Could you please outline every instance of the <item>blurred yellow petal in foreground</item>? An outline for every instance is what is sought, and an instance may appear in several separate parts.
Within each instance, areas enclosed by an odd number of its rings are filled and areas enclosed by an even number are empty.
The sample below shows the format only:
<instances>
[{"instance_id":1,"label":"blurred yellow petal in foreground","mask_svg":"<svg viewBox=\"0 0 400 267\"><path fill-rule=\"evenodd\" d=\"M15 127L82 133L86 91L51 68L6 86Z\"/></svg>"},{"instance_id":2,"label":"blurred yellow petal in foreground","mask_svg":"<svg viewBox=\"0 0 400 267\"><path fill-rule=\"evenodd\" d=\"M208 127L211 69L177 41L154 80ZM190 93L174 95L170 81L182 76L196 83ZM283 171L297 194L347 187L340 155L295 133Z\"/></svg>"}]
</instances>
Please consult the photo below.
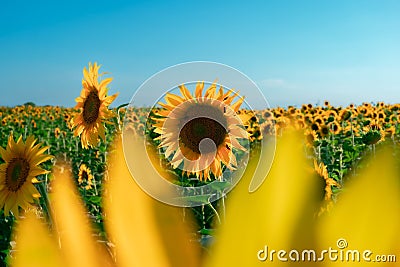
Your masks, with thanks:
<instances>
[{"instance_id":1,"label":"blurred yellow petal in foreground","mask_svg":"<svg viewBox=\"0 0 400 267\"><path fill-rule=\"evenodd\" d=\"M106 196L104 204L106 229L109 234L111 240L115 245L116 260L119 266L150 266L158 267L169 266L173 267L186 266L199 266L200 250L198 244L191 242L189 233L193 233L194 229L189 229L189 225L183 221L182 210L162 203L150 197L136 184L131 175L125 161L120 138L116 138L116 142L108 162L109 172L106 183ZM143 145L133 143L126 147L133 148L127 153L136 153L135 158L148 161L146 151L139 150ZM131 142L140 142L138 139Z\"/></svg>"},{"instance_id":2,"label":"blurred yellow petal in foreground","mask_svg":"<svg viewBox=\"0 0 400 267\"><path fill-rule=\"evenodd\" d=\"M226 221L218 231L216 238L216 246L211 248L212 254L206 266L210 267L225 266L259 266L265 264L269 266L283 264L275 259L270 259L269 253L260 253L261 257L268 256L267 262L263 262L258 259L258 252L268 246L269 250L273 249L277 250L284 249L308 247L312 246L314 218L314 214L322 197L323 188L318 179L307 171L307 166L302 149L302 140L295 133L291 133L278 140L275 158L270 172L262 185L253 193L248 193L248 185L253 177L256 161L250 161L247 171L237 187L228 196ZM261 165L264 159L260 158Z\"/></svg>"},{"instance_id":3,"label":"blurred yellow petal in foreground","mask_svg":"<svg viewBox=\"0 0 400 267\"><path fill-rule=\"evenodd\" d=\"M54 167L53 193L50 195L56 232L60 247L67 264L72 267L79 266L91 267L92 266L110 266L106 253L103 253L105 249L100 246L95 240L92 235L93 234L88 217L82 202L73 183L70 166L62 163Z\"/></svg>"},{"instance_id":4,"label":"blurred yellow petal in foreground","mask_svg":"<svg viewBox=\"0 0 400 267\"><path fill-rule=\"evenodd\" d=\"M319 248L324 249L330 247L348 254L350 250L358 250L361 264L364 251L369 250L373 253L368 256L372 261L367 263L369 267L374 260L376 255L396 255L400 261L400 181L399 176L395 168L395 163L392 154L392 150L385 149L377 154L377 156L369 159L370 166L362 170L359 176L351 177L351 181L345 185L346 190L341 195L336 205L332 208L331 213L321 218L317 231ZM373 266L399 266L384 262L375 262ZM360 263L346 262L346 255L344 255L343 266L359 265ZM342 245L346 248L340 249L336 243L340 239L342 239ZM326 266L337 265L335 262L327 262ZM349 254L351 260L353 256Z\"/></svg>"},{"instance_id":5,"label":"blurred yellow petal in foreground","mask_svg":"<svg viewBox=\"0 0 400 267\"><path fill-rule=\"evenodd\" d=\"M42 220L38 218L34 212L29 212L25 215L28 216L20 222L14 232L17 243L16 252L11 263L11 266L16 267L45 267L64 266L57 244L53 238L49 234L47 226Z\"/></svg>"}]
</instances>

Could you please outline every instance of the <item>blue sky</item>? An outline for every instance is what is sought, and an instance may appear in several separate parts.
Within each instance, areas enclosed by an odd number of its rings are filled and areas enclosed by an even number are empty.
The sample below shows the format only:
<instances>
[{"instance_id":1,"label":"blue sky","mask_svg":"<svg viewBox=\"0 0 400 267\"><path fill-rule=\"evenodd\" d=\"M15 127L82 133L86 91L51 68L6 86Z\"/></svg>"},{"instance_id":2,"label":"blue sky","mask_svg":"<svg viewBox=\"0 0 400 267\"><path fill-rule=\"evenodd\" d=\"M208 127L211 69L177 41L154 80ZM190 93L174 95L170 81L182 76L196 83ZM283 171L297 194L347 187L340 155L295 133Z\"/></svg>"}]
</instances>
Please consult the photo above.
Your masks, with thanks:
<instances>
[{"instance_id":1,"label":"blue sky","mask_svg":"<svg viewBox=\"0 0 400 267\"><path fill-rule=\"evenodd\" d=\"M82 69L89 61L102 63L102 70L110 73L114 80L110 86L110 93L120 92L115 104L128 103L137 87L153 74L169 66L188 61L201 60L220 62L231 66L243 72L257 83L272 106L282 106L321 102L326 99L337 105L358 104L364 101L384 101L392 103L400 102L400 1L371 1L367 0L339 1L287 1L148 1L144 2L124 1L64 1L23 1L0 0L0 105L12 106L30 101L40 104L72 106L81 89Z\"/></svg>"}]
</instances>

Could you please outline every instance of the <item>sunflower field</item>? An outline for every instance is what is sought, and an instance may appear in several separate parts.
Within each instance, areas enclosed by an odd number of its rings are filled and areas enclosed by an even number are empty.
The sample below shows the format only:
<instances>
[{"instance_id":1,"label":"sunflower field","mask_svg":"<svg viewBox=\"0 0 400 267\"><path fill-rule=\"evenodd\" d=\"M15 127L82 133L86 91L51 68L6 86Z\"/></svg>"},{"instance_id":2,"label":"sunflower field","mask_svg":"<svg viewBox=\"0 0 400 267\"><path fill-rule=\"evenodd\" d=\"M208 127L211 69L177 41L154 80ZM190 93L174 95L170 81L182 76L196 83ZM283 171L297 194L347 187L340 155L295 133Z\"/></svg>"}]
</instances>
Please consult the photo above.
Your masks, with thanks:
<instances>
[{"instance_id":1,"label":"sunflower field","mask_svg":"<svg viewBox=\"0 0 400 267\"><path fill-rule=\"evenodd\" d=\"M359 232L362 238L351 240L353 245L369 244L366 239L374 240L377 231L382 235L379 246L392 253L391 249L400 247L390 236L398 237L399 221L399 202L400 130L400 104L366 103L344 107L333 106L327 101L322 105L305 104L299 107L292 106L258 110L241 109L241 99L232 92L219 91L212 85L207 90L200 82L193 93L182 85L180 96L167 94L166 101L153 108L109 107L117 96L108 94L111 78L103 78L96 63L84 69L81 95L77 89L76 107L37 106L33 103L12 107L0 107L0 261L2 266L75 266L222 266L258 265L256 250L251 252L258 237L282 240L274 245L284 247L314 245L322 247L328 243L328 237L336 238L334 227L339 224L344 233L355 231L365 226L365 232ZM127 169L121 153L120 136L125 121L133 133L146 136L166 170L178 178L174 183L185 186L205 185L219 178L225 168L233 169L244 150L259 147L264 138L277 137L277 153L268 181L247 203L245 193L240 193L243 183L221 199L210 203L208 198L198 198L196 207L176 208L156 203L136 186ZM186 101L189 106L183 114L207 112L221 108L212 104L219 99L234 112L225 121L231 135L230 143L226 141L224 129L202 118L188 123L175 143L164 133L172 130L165 126L168 119L183 116L180 112L173 113L174 107ZM208 167L200 163L194 166L182 159L182 155L192 160L198 159L200 138L211 138L218 147L217 156ZM376 212L373 199L386 197L392 201L389 208L385 203L380 207L382 220L374 224L362 210L362 205L371 205L370 212ZM259 156L252 154L243 181L251 177L252 160ZM201 99L206 108L192 109L193 99ZM386 176L396 178L385 186L379 184ZM248 138L249 148L242 147L239 138ZM280 196L272 197L274 190L289 196L287 200ZM239 118L244 127L234 126L235 118ZM346 219L353 213L360 215L360 219ZM278 202L283 211L275 212ZM275 219L258 213L262 213L275 215ZM328 228L315 234L314 227L319 229ZM359 180L358 186L351 180ZM177 168L188 165L185 170ZM181 147L181 154L175 152ZM298 177L291 180L286 177Z\"/></svg>"}]
</instances>

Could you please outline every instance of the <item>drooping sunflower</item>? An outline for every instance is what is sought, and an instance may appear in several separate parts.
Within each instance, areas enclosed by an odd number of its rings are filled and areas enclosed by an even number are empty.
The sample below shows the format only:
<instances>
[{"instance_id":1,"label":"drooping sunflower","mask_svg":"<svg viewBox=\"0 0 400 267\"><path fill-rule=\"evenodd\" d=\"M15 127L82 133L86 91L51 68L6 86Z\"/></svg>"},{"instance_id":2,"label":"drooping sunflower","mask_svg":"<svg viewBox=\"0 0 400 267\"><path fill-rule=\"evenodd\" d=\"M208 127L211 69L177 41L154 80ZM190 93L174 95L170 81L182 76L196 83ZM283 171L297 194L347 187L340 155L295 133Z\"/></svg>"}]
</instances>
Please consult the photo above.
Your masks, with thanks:
<instances>
[{"instance_id":1,"label":"drooping sunflower","mask_svg":"<svg viewBox=\"0 0 400 267\"><path fill-rule=\"evenodd\" d=\"M30 203L32 203L34 199L41 196L33 184L39 182L36 177L39 175L49 173L38 165L54 157L43 153L50 147L44 147L40 144L35 144L36 140L33 136L29 136L24 144L22 140L22 135L15 143L13 136L10 135L6 149L0 147L0 154L5 163L0 165L0 208L4 208L5 215L8 215L10 210L17 217L19 213L19 207L26 209Z\"/></svg>"},{"instance_id":2,"label":"drooping sunflower","mask_svg":"<svg viewBox=\"0 0 400 267\"><path fill-rule=\"evenodd\" d=\"M103 122L113 117L114 114L108 107L115 99L119 93L109 96L107 94L108 89L107 86L112 80L112 78L107 78L99 82L99 78L102 74L98 73L100 66L95 63L92 66L89 62L89 69L84 68L83 73L84 77L82 81L82 87L81 95L74 100L77 102L76 109L80 109L80 113L75 116L73 123L74 135L81 137L81 143L83 148L87 148L90 146L98 145L99 137L105 140L105 130Z\"/></svg>"},{"instance_id":3,"label":"drooping sunflower","mask_svg":"<svg viewBox=\"0 0 400 267\"><path fill-rule=\"evenodd\" d=\"M332 190L332 186L339 187L340 187L340 184L333 179L329 177L328 172L326 166L322 163L318 164L316 160L314 160L314 167L315 171L318 175L320 177L325 180L325 194L324 199L327 200L327 201L332 199L332 194L333 194Z\"/></svg>"},{"instance_id":4,"label":"drooping sunflower","mask_svg":"<svg viewBox=\"0 0 400 267\"><path fill-rule=\"evenodd\" d=\"M306 146L312 148L314 147L315 143L318 139L318 135L317 134L314 130L308 129L304 132L306 142Z\"/></svg>"},{"instance_id":5,"label":"drooping sunflower","mask_svg":"<svg viewBox=\"0 0 400 267\"><path fill-rule=\"evenodd\" d=\"M232 170L237 166L236 157L232 150L235 149L246 151L246 148L239 143L238 139L244 138L248 138L248 134L243 127L243 119L237 113L244 99L241 97L233 103L238 94L232 90L226 91L221 87L218 90L215 82L207 89L203 96L204 82L198 82L193 96L184 84L179 87L182 96L169 93L165 96L166 103L158 103L164 108L159 111L154 124L154 132L161 134L158 138L161 142L159 147L164 149L165 158L171 158L170 162L173 168L175 169L181 166L183 173L189 175L194 174L198 179L203 180L211 179L210 173L217 179L221 178L223 165Z\"/></svg>"},{"instance_id":6,"label":"drooping sunflower","mask_svg":"<svg viewBox=\"0 0 400 267\"><path fill-rule=\"evenodd\" d=\"M93 175L91 172L90 168L88 168L85 164L81 164L79 168L78 179L78 183L87 190L91 189L93 184Z\"/></svg>"}]
</instances>

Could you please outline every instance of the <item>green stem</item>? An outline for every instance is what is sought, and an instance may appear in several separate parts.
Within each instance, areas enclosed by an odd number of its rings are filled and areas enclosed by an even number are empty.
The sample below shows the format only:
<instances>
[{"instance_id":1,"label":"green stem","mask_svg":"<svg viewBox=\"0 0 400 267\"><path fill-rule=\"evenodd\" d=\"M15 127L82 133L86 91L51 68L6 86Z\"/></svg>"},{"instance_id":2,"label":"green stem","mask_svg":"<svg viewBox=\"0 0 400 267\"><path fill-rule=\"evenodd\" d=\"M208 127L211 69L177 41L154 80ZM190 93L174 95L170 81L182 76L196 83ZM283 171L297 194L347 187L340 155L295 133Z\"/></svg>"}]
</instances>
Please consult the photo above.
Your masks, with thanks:
<instances>
[{"instance_id":1,"label":"green stem","mask_svg":"<svg viewBox=\"0 0 400 267\"><path fill-rule=\"evenodd\" d=\"M121 131L121 124L120 113L120 109L129 105L129 103L125 103L120 105L117 107L117 126L119 131Z\"/></svg>"},{"instance_id":2,"label":"green stem","mask_svg":"<svg viewBox=\"0 0 400 267\"><path fill-rule=\"evenodd\" d=\"M209 207L212 209L216 216L219 223L220 225L221 223L221 219L217 211L210 202L209 204L208 202Z\"/></svg>"},{"instance_id":3,"label":"green stem","mask_svg":"<svg viewBox=\"0 0 400 267\"><path fill-rule=\"evenodd\" d=\"M39 201L43 210L45 216L49 224L50 228L54 227L53 226L53 223L51 213L50 203L48 198L47 189L46 191L47 179L48 181L47 176L46 174L46 180L37 184L37 187L40 194L43 198L43 201Z\"/></svg>"}]
</instances>

